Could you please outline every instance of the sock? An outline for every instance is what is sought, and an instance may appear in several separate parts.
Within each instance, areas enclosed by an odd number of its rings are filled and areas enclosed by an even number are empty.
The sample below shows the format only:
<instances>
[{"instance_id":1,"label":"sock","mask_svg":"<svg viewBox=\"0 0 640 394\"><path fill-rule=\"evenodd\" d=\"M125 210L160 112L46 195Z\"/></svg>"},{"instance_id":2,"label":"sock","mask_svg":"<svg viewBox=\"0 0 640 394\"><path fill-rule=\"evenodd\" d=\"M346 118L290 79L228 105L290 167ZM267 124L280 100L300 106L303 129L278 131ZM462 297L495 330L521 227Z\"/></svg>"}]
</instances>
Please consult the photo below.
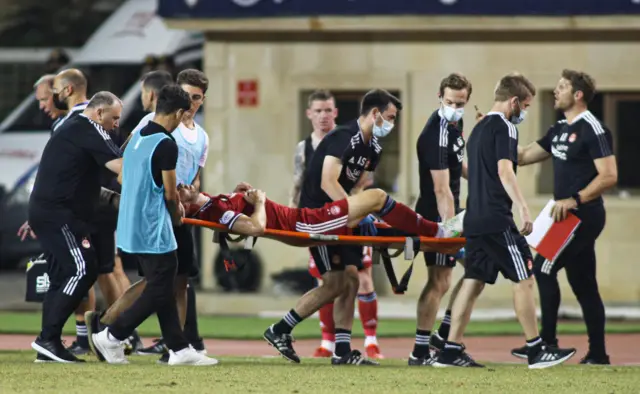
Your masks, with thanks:
<instances>
[{"instance_id":1,"label":"sock","mask_svg":"<svg viewBox=\"0 0 640 394\"><path fill-rule=\"evenodd\" d=\"M526 344L528 348L531 348L542 344L542 339L539 337L541 336L538 336L534 338L526 341Z\"/></svg>"},{"instance_id":2,"label":"sock","mask_svg":"<svg viewBox=\"0 0 640 394\"><path fill-rule=\"evenodd\" d=\"M76 321L76 328L77 338L76 340L78 344L84 348L88 348L89 347L88 338L88 333L87 329L86 322L80 321Z\"/></svg>"},{"instance_id":3,"label":"sock","mask_svg":"<svg viewBox=\"0 0 640 394\"><path fill-rule=\"evenodd\" d=\"M375 292L370 292L372 293L358 294L358 309L365 336L375 338L377 329L377 297Z\"/></svg>"},{"instance_id":4,"label":"sock","mask_svg":"<svg viewBox=\"0 0 640 394\"><path fill-rule=\"evenodd\" d=\"M328 348L323 345L327 350L333 350L333 342L335 342L335 327L333 317L333 310L334 306L333 302L330 303L326 304L320 308L319 313L320 324L322 336L323 344L326 340L326 342L331 343L331 348Z\"/></svg>"},{"instance_id":5,"label":"sock","mask_svg":"<svg viewBox=\"0 0 640 394\"><path fill-rule=\"evenodd\" d=\"M419 358L426 357L429 353L429 340L431 332L427 330L421 330L417 329L416 332L416 337L413 351L412 353L413 357Z\"/></svg>"},{"instance_id":6,"label":"sock","mask_svg":"<svg viewBox=\"0 0 640 394\"><path fill-rule=\"evenodd\" d=\"M335 350L334 354L339 357L341 357L347 354L351 351L351 331L344 329L336 329L336 333Z\"/></svg>"},{"instance_id":7,"label":"sock","mask_svg":"<svg viewBox=\"0 0 640 394\"><path fill-rule=\"evenodd\" d=\"M438 236L440 228L438 224L424 219L414 211L405 205L395 201L388 195L383 209L377 213L381 218L391 226L409 233L422 236L433 237Z\"/></svg>"},{"instance_id":8,"label":"sock","mask_svg":"<svg viewBox=\"0 0 640 394\"><path fill-rule=\"evenodd\" d=\"M447 340L449 335L451 320L451 310L447 309L444 316L438 329L438 334L442 339Z\"/></svg>"},{"instance_id":9,"label":"sock","mask_svg":"<svg viewBox=\"0 0 640 394\"><path fill-rule=\"evenodd\" d=\"M197 319L196 304L196 296L194 288L190 280L187 287L187 302L186 317L184 329L184 333L187 340L190 344L193 344L201 341L199 334Z\"/></svg>"},{"instance_id":10,"label":"sock","mask_svg":"<svg viewBox=\"0 0 640 394\"><path fill-rule=\"evenodd\" d=\"M294 327L298 324L303 320L295 311L294 309L291 309L280 321L273 326L273 332L277 334L290 334Z\"/></svg>"}]
</instances>

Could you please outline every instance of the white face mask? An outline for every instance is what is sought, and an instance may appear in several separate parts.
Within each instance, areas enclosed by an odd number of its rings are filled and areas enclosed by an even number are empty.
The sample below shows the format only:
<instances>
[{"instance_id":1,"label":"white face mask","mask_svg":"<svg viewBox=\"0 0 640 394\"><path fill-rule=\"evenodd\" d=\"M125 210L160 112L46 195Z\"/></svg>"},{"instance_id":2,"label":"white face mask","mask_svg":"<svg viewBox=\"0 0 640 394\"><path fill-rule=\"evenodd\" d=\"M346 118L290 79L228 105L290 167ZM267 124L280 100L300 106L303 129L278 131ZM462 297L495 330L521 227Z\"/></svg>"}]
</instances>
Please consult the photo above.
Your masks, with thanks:
<instances>
[{"instance_id":1,"label":"white face mask","mask_svg":"<svg viewBox=\"0 0 640 394\"><path fill-rule=\"evenodd\" d=\"M379 126L374 123L373 128L373 135L379 138L381 138L387 136L392 130L394 126L394 123L392 123L384 119L383 118L383 122L381 126Z\"/></svg>"},{"instance_id":2,"label":"white face mask","mask_svg":"<svg viewBox=\"0 0 640 394\"><path fill-rule=\"evenodd\" d=\"M458 108L456 109L452 107L442 104L442 114L445 119L450 122L457 122L463 117L464 113L464 108Z\"/></svg>"}]
</instances>

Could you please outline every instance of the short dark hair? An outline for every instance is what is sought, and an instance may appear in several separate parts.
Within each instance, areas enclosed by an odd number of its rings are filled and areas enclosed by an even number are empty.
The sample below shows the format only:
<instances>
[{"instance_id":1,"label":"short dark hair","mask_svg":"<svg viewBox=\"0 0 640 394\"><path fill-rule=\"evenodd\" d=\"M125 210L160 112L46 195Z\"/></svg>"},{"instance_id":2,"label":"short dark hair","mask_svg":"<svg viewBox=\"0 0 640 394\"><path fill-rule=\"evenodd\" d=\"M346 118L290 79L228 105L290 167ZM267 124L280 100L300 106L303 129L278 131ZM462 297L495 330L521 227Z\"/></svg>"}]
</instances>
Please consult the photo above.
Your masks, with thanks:
<instances>
[{"instance_id":1,"label":"short dark hair","mask_svg":"<svg viewBox=\"0 0 640 394\"><path fill-rule=\"evenodd\" d=\"M309 95L308 100L308 107L312 107L311 106L314 101L327 101L335 98L329 90L319 89L320 90L316 90Z\"/></svg>"},{"instance_id":2,"label":"short dark hair","mask_svg":"<svg viewBox=\"0 0 640 394\"><path fill-rule=\"evenodd\" d=\"M362 99L360 107L360 115L364 115L369 114L375 107L382 113L391 104L395 105L398 110L402 110L402 104L400 100L396 97L387 91L383 89L375 89L366 93Z\"/></svg>"},{"instance_id":3,"label":"short dark hair","mask_svg":"<svg viewBox=\"0 0 640 394\"><path fill-rule=\"evenodd\" d=\"M114 94L110 92L106 91L100 91L93 96L87 105L88 108L96 108L104 106L113 106L117 102L121 104L121 100Z\"/></svg>"},{"instance_id":4,"label":"short dark hair","mask_svg":"<svg viewBox=\"0 0 640 394\"><path fill-rule=\"evenodd\" d=\"M458 73L451 73L441 81L439 89L440 96L444 96L444 90L447 88L458 91L466 89L468 94L467 99L470 98L472 91L472 85L470 81L463 75Z\"/></svg>"},{"instance_id":5,"label":"short dark hair","mask_svg":"<svg viewBox=\"0 0 640 394\"><path fill-rule=\"evenodd\" d=\"M145 89L153 90L157 95L163 87L173 83L173 79L171 74L166 71L152 71L145 74L142 78L142 83Z\"/></svg>"},{"instance_id":6,"label":"short dark hair","mask_svg":"<svg viewBox=\"0 0 640 394\"><path fill-rule=\"evenodd\" d=\"M520 102L536 95L536 88L526 77L519 73L512 73L505 76L499 81L494 94L495 101L500 102L509 100L512 97L517 97Z\"/></svg>"},{"instance_id":7,"label":"short dark hair","mask_svg":"<svg viewBox=\"0 0 640 394\"><path fill-rule=\"evenodd\" d=\"M208 88L209 81L205 74L201 71L194 69L185 69L178 74L176 83L179 85L183 85L184 84L194 86L200 88L205 94Z\"/></svg>"},{"instance_id":8,"label":"short dark hair","mask_svg":"<svg viewBox=\"0 0 640 394\"><path fill-rule=\"evenodd\" d=\"M595 80L589 75L583 72L575 70L567 69L562 70L562 78L570 81L572 88L572 94L580 90L583 94L583 99L586 104L590 103L594 97L596 92Z\"/></svg>"},{"instance_id":9,"label":"short dark hair","mask_svg":"<svg viewBox=\"0 0 640 394\"><path fill-rule=\"evenodd\" d=\"M189 94L182 89L179 85L172 83L162 88L159 93L156 108L156 113L166 115L174 113L181 109L185 111L189 110L191 106L191 102Z\"/></svg>"}]
</instances>

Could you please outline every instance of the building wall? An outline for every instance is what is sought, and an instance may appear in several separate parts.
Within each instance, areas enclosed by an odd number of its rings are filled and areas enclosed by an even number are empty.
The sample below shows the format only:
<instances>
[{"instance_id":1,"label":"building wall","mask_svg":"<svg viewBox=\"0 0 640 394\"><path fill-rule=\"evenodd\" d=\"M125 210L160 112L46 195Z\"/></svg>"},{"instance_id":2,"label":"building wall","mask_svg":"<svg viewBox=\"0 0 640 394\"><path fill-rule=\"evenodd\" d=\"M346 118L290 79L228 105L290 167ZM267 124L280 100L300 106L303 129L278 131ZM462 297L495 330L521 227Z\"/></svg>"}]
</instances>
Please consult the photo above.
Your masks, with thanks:
<instances>
[{"instance_id":1,"label":"building wall","mask_svg":"<svg viewBox=\"0 0 640 394\"><path fill-rule=\"evenodd\" d=\"M600 90L640 91L640 81L635 73L640 63L640 44L628 42L524 42L469 42L319 43L228 43L208 41L205 48L205 70L211 82L206 104L206 127L211 138L209 159L203 176L207 191L221 192L230 191L238 181L247 181L264 190L269 198L287 204L292 175L292 156L298 135L299 113L304 110L298 102L299 91L319 87L333 89L369 89L375 87L401 90L405 108L402 114L401 156L398 200L407 201L417 196L419 183L414 145L426 119L438 104L436 94L440 79L452 71L463 72L473 82L473 93L464 118L469 132L474 122L474 105L486 112L491 107L493 90L498 79L506 73L516 70L530 78L540 90L552 90L563 67L586 70L595 77ZM597 243L598 275L603 296L608 302L637 302L640 298L640 272L633 269L640 251L630 224L640 220L640 200L608 197L606 201L608 211L607 226ZM266 264L264 287L270 288L270 274L286 267L305 267L309 252L262 239L255 247ZM537 178L551 176L540 172L540 166L519 169L518 179L533 212L539 212L550 196L536 196ZM255 108L239 108L236 104L236 82L245 79L256 79L259 83L259 105ZM519 127L521 143L535 141L543 128L540 97L529 111L527 120ZM511 304L511 285L503 280L486 291L485 302ZM409 296L417 296L426 277L426 269L418 268L414 272ZM206 242L203 259L211 261L216 251L215 246ZM561 284L564 297L573 297L562 274ZM205 269L204 283L211 286ZM401 261L396 267L406 267ZM462 192L466 197L466 184ZM205 233L207 241L212 235Z\"/></svg>"}]
</instances>

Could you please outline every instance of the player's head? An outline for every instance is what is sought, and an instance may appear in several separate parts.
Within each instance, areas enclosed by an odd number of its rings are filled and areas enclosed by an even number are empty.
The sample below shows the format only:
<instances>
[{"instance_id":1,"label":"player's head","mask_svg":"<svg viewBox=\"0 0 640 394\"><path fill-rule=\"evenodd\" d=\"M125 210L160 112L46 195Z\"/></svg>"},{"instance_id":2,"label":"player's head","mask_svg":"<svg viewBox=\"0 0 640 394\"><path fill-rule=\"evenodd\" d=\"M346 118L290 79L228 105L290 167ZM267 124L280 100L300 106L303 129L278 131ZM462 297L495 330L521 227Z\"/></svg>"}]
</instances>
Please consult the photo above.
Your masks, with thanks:
<instances>
[{"instance_id":1,"label":"player's head","mask_svg":"<svg viewBox=\"0 0 640 394\"><path fill-rule=\"evenodd\" d=\"M362 99L360 107L360 116L367 124L373 124L373 134L379 137L383 137L389 134L393 128L399 111L403 108L400 100L387 91L382 89L375 89L366 93ZM366 126L361 123L361 127Z\"/></svg>"},{"instance_id":2,"label":"player's head","mask_svg":"<svg viewBox=\"0 0 640 394\"><path fill-rule=\"evenodd\" d=\"M519 73L512 73L501 78L496 87L494 97L495 103L502 103L505 114L510 121L515 124L521 123L525 119L527 110L530 106L532 101L535 96L536 92L535 86L525 77Z\"/></svg>"},{"instance_id":3,"label":"player's head","mask_svg":"<svg viewBox=\"0 0 640 394\"><path fill-rule=\"evenodd\" d=\"M55 111L57 116L58 112L53 105L52 94L53 81L56 75L50 74L46 74L41 77L34 83L33 87L35 90L35 97L39 104L39 109L52 118L56 118L53 113Z\"/></svg>"},{"instance_id":4,"label":"player's head","mask_svg":"<svg viewBox=\"0 0 640 394\"><path fill-rule=\"evenodd\" d=\"M561 77L554 91L555 102L554 105L555 109L567 111L577 105L586 108L595 95L596 89L594 79L586 73L574 70L566 69L562 71Z\"/></svg>"},{"instance_id":5,"label":"player's head","mask_svg":"<svg viewBox=\"0 0 640 394\"><path fill-rule=\"evenodd\" d=\"M308 98L308 107L306 111L306 115L311 122L314 131L320 131L324 133L327 133L335 127L335 120L338 114L338 111L335 104L335 100L331 92L327 90L315 90Z\"/></svg>"},{"instance_id":6,"label":"player's head","mask_svg":"<svg viewBox=\"0 0 640 394\"><path fill-rule=\"evenodd\" d=\"M141 99L142 105L145 111L150 112L154 110L158 95L161 89L165 86L173 83L172 75L166 71L151 71L143 76L141 83Z\"/></svg>"},{"instance_id":7,"label":"player's head","mask_svg":"<svg viewBox=\"0 0 640 394\"><path fill-rule=\"evenodd\" d=\"M180 123L185 112L191 108L191 103L189 95L182 87L176 84L171 84L162 88L159 93L157 101L154 121L161 124L171 133Z\"/></svg>"},{"instance_id":8,"label":"player's head","mask_svg":"<svg viewBox=\"0 0 640 394\"><path fill-rule=\"evenodd\" d=\"M191 108L186 112L187 116L193 117L197 112L203 103L204 101L209 82L208 79L204 73L195 69L185 69L178 74L176 82L184 90L188 93L191 101Z\"/></svg>"},{"instance_id":9,"label":"player's head","mask_svg":"<svg viewBox=\"0 0 640 394\"><path fill-rule=\"evenodd\" d=\"M82 97L86 96L87 90L87 79L81 71L77 69L68 69L62 71L56 75L53 82L52 94L54 107L60 110L68 110L68 102L70 97Z\"/></svg>"},{"instance_id":10,"label":"player's head","mask_svg":"<svg viewBox=\"0 0 640 394\"><path fill-rule=\"evenodd\" d=\"M458 73L452 73L443 79L440 84L438 95L441 104L442 114L447 121L452 122L456 122L460 120L464 113L464 107L467 103L472 92L472 85L466 77Z\"/></svg>"},{"instance_id":11,"label":"player's head","mask_svg":"<svg viewBox=\"0 0 640 394\"><path fill-rule=\"evenodd\" d=\"M95 94L88 103L85 112L90 118L102 126L106 130L112 130L118 127L122 109L122 101L114 94L107 91L102 91Z\"/></svg>"}]
</instances>

